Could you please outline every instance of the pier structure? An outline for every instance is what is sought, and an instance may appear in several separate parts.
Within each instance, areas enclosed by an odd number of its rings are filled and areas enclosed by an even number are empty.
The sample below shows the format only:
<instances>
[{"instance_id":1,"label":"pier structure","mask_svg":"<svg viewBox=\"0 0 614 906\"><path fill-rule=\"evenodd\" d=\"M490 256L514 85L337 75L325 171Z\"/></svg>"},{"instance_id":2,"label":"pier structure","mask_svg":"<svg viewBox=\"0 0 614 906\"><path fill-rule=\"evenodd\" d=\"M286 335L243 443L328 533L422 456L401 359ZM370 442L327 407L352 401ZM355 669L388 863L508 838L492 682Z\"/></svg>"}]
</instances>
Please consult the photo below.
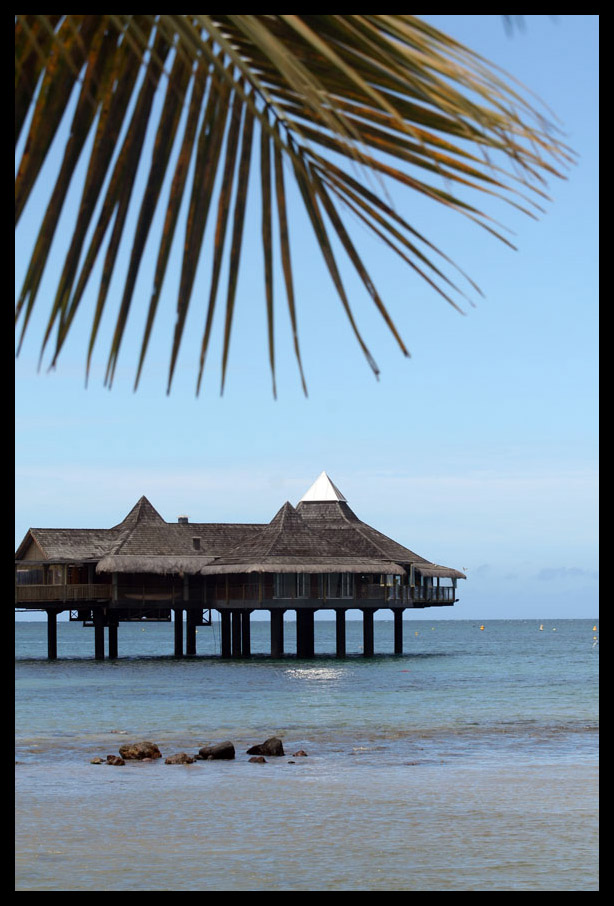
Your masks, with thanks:
<instances>
[{"instance_id":1,"label":"pier structure","mask_svg":"<svg viewBox=\"0 0 614 906\"><path fill-rule=\"evenodd\" d=\"M197 627L212 625L212 612L218 612L221 626L220 656L228 659L251 656L251 618L254 613L269 612L271 657L284 656L284 612L296 612L296 657L314 658L314 617L318 610L334 611L336 622L336 654L346 656L346 612L361 611L363 624L363 655L374 655L374 613L385 608L394 614L394 654L403 653L403 612L417 608L450 606L457 602L457 579L466 577L461 571L429 561L360 520L324 471L295 506L286 501L268 524L196 523L181 515L176 522L166 522L144 495L121 523L109 529L30 529L16 552L15 609L47 613L49 659L57 658L57 617L62 612L94 629L94 658L118 657L118 626L124 622L174 621L174 654L178 657L197 655Z\"/></svg>"}]
</instances>

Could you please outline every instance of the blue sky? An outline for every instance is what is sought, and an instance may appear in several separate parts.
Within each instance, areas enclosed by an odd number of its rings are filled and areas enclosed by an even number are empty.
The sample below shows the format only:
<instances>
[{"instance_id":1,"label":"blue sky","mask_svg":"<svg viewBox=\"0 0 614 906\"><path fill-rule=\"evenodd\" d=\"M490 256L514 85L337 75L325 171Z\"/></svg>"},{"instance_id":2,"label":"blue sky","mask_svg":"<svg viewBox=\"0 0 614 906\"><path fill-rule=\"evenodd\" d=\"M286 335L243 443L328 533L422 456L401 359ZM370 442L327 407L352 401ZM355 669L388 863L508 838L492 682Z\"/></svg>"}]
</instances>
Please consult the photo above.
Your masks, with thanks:
<instances>
[{"instance_id":1,"label":"blue sky","mask_svg":"<svg viewBox=\"0 0 614 906\"><path fill-rule=\"evenodd\" d=\"M515 252L466 221L399 195L395 200L403 214L410 209L418 227L478 282L485 296L461 316L368 235L359 239L373 278L412 356L404 358L365 291L348 268L344 273L357 321L382 372L376 381L357 345L319 254L297 213L291 222L301 345L309 395L303 396L281 292L277 313L278 399L273 400L268 360L257 198L250 202L225 392L219 396L222 318L218 318L201 396L194 392L203 315L194 304L170 396L166 384L179 268L167 275L157 327L139 391L132 390L144 317L136 304L149 298L151 275L144 267L112 390L102 387L111 317L105 322L88 387L84 387L84 351L95 299L93 291L54 373L37 367L45 304L16 361L16 545L30 526L108 527L119 522L143 493L169 522L186 512L194 521L268 521L286 500L295 504L321 471L326 470L360 518L429 559L468 571L455 611L437 611L438 618L596 617L597 605L598 16L525 16L525 28L508 37L498 16L432 16L429 20L518 78L556 112L568 142L579 156L567 179L550 182L551 202L538 222L499 204L488 210L514 232ZM20 288L34 236L31 216L42 201L33 197L16 237L16 289ZM121 272L110 291L119 294ZM49 266L50 287L57 256Z\"/></svg>"}]
</instances>

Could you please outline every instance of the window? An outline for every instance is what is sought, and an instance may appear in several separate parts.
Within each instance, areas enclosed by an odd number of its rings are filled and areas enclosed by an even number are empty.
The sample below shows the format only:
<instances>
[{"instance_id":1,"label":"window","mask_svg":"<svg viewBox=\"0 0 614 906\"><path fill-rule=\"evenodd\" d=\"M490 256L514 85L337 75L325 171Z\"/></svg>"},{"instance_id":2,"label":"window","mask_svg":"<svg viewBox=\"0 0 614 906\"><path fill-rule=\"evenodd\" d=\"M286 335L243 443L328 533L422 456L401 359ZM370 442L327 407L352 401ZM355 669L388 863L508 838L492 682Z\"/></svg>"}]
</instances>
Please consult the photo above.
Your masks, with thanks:
<instances>
[{"instance_id":1,"label":"window","mask_svg":"<svg viewBox=\"0 0 614 906\"><path fill-rule=\"evenodd\" d=\"M387 574L382 574L380 577L380 586L393 587L397 586L401 584L401 578L399 575Z\"/></svg>"},{"instance_id":2,"label":"window","mask_svg":"<svg viewBox=\"0 0 614 906\"><path fill-rule=\"evenodd\" d=\"M323 577L325 585L326 593L326 598L352 598L354 594L354 575L351 573L330 573Z\"/></svg>"},{"instance_id":3,"label":"window","mask_svg":"<svg viewBox=\"0 0 614 906\"><path fill-rule=\"evenodd\" d=\"M286 598L290 599L310 597L310 574L300 573L277 573L274 577L274 598Z\"/></svg>"},{"instance_id":4,"label":"window","mask_svg":"<svg viewBox=\"0 0 614 906\"><path fill-rule=\"evenodd\" d=\"M42 568L27 568L23 569L17 569L16 576L16 584L21 585L44 584L44 576Z\"/></svg>"},{"instance_id":5,"label":"window","mask_svg":"<svg viewBox=\"0 0 614 906\"><path fill-rule=\"evenodd\" d=\"M310 598L310 593L311 578L310 574L300 573L296 573L296 597L301 598Z\"/></svg>"},{"instance_id":6,"label":"window","mask_svg":"<svg viewBox=\"0 0 614 906\"><path fill-rule=\"evenodd\" d=\"M48 568L47 584L52 585L60 585L65 584L65 571L63 566L53 565Z\"/></svg>"}]
</instances>

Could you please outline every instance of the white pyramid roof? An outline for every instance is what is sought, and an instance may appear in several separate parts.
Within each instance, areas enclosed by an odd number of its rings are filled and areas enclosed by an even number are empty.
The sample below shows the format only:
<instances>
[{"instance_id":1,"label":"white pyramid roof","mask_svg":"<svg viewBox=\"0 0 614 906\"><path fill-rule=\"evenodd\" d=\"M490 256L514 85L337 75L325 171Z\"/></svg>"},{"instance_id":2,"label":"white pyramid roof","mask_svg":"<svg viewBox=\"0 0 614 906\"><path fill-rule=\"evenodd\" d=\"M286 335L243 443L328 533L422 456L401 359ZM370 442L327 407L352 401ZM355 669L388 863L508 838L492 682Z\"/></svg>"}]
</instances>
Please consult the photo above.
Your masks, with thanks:
<instances>
[{"instance_id":1,"label":"white pyramid roof","mask_svg":"<svg viewBox=\"0 0 614 906\"><path fill-rule=\"evenodd\" d=\"M300 501L346 501L346 499L330 479L324 470L303 496Z\"/></svg>"}]
</instances>

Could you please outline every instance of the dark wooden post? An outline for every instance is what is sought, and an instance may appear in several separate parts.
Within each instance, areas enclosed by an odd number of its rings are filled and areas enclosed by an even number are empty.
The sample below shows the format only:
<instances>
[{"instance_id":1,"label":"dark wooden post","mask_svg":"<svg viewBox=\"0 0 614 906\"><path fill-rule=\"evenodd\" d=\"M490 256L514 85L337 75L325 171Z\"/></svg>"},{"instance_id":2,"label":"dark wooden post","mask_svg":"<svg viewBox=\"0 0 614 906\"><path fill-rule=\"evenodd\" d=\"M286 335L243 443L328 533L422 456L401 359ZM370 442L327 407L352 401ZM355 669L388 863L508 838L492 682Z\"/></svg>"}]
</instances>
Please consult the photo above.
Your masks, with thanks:
<instances>
[{"instance_id":1,"label":"dark wooden post","mask_svg":"<svg viewBox=\"0 0 614 906\"><path fill-rule=\"evenodd\" d=\"M296 609L296 653L299 658L306 656L305 651L305 643L304 622L303 611Z\"/></svg>"},{"instance_id":2,"label":"dark wooden post","mask_svg":"<svg viewBox=\"0 0 614 906\"><path fill-rule=\"evenodd\" d=\"M337 657L345 657L346 653L346 613L345 609L336 609L336 653Z\"/></svg>"},{"instance_id":3,"label":"dark wooden post","mask_svg":"<svg viewBox=\"0 0 614 906\"><path fill-rule=\"evenodd\" d=\"M241 627L241 655L248 658L251 654L251 633L250 618L251 610L245 610L242 612Z\"/></svg>"},{"instance_id":4,"label":"dark wooden post","mask_svg":"<svg viewBox=\"0 0 614 906\"><path fill-rule=\"evenodd\" d=\"M270 627L271 631L271 656L275 658L279 658L283 656L284 650L284 636L283 615L284 611L281 609L275 609L270 611L271 619Z\"/></svg>"},{"instance_id":5,"label":"dark wooden post","mask_svg":"<svg viewBox=\"0 0 614 906\"><path fill-rule=\"evenodd\" d=\"M174 657L183 657L183 608L174 608Z\"/></svg>"},{"instance_id":6,"label":"dark wooden post","mask_svg":"<svg viewBox=\"0 0 614 906\"><path fill-rule=\"evenodd\" d=\"M221 654L223 658L229 658L231 655L231 630L230 626L231 620L231 615L229 610L226 609L221 611Z\"/></svg>"},{"instance_id":7,"label":"dark wooden post","mask_svg":"<svg viewBox=\"0 0 614 906\"><path fill-rule=\"evenodd\" d=\"M48 608L47 613L47 637L48 659L53 660L57 659L57 611Z\"/></svg>"},{"instance_id":8,"label":"dark wooden post","mask_svg":"<svg viewBox=\"0 0 614 906\"><path fill-rule=\"evenodd\" d=\"M117 659L118 655L118 620L112 616L108 620L108 656L112 659Z\"/></svg>"},{"instance_id":9,"label":"dark wooden post","mask_svg":"<svg viewBox=\"0 0 614 906\"><path fill-rule=\"evenodd\" d=\"M186 635L186 655L196 655L196 618L197 612L192 609L188 609L187 612Z\"/></svg>"},{"instance_id":10,"label":"dark wooden post","mask_svg":"<svg viewBox=\"0 0 614 906\"><path fill-rule=\"evenodd\" d=\"M234 609L231 613L232 625L231 645L232 647L232 657L241 657L241 640L242 618L242 612Z\"/></svg>"},{"instance_id":11,"label":"dark wooden post","mask_svg":"<svg viewBox=\"0 0 614 906\"><path fill-rule=\"evenodd\" d=\"M363 609L363 652L364 656L373 656L374 652L374 627L373 623L374 613L374 609Z\"/></svg>"},{"instance_id":12,"label":"dark wooden post","mask_svg":"<svg viewBox=\"0 0 614 906\"><path fill-rule=\"evenodd\" d=\"M297 656L303 658L314 657L314 610L306 609L301 608L296 610L297 620Z\"/></svg>"},{"instance_id":13,"label":"dark wooden post","mask_svg":"<svg viewBox=\"0 0 614 906\"><path fill-rule=\"evenodd\" d=\"M104 651L104 639L105 617L102 609L98 608L93 611L95 651L95 659L99 660L103 660L105 656Z\"/></svg>"},{"instance_id":14,"label":"dark wooden post","mask_svg":"<svg viewBox=\"0 0 614 906\"><path fill-rule=\"evenodd\" d=\"M403 608L393 608L394 620L394 654L403 654Z\"/></svg>"}]
</instances>

